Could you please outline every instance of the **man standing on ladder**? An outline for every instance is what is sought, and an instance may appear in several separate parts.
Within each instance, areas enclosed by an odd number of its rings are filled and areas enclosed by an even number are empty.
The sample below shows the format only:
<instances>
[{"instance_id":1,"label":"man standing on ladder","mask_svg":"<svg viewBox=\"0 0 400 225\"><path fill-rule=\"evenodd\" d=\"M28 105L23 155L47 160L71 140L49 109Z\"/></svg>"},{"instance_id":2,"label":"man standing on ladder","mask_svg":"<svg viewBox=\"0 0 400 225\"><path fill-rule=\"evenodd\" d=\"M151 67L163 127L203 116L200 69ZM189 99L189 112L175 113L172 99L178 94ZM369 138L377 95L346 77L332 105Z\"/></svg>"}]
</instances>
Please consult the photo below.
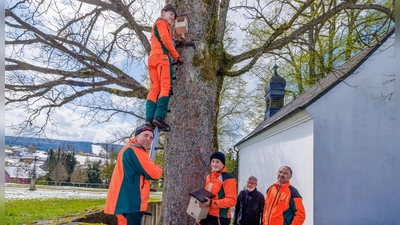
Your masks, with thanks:
<instances>
[{"instance_id":1,"label":"man standing on ladder","mask_svg":"<svg viewBox=\"0 0 400 225\"><path fill-rule=\"evenodd\" d=\"M182 64L183 60L179 55L175 48L172 36L171 26L174 22L177 16L175 9L171 4L166 4L161 12L161 17L159 17L155 23L151 32L151 47L150 56L148 60L148 66L150 77L150 89L146 103L146 116L145 125L152 127L156 126L157 127L164 131L170 131L170 126L165 121L166 114L168 109L168 105L171 94L171 82L173 74L173 70L170 56Z\"/></svg>"},{"instance_id":2,"label":"man standing on ladder","mask_svg":"<svg viewBox=\"0 0 400 225\"><path fill-rule=\"evenodd\" d=\"M111 180L105 206L104 213L109 214L113 214L117 216L118 225L140 225L144 214L148 207L148 202L150 195L150 184L151 180L158 180L162 174L162 168L149 158L148 151L153 139L153 129L147 126L141 126L136 129L134 138L131 138L121 150L118 156Z\"/></svg>"}]
</instances>

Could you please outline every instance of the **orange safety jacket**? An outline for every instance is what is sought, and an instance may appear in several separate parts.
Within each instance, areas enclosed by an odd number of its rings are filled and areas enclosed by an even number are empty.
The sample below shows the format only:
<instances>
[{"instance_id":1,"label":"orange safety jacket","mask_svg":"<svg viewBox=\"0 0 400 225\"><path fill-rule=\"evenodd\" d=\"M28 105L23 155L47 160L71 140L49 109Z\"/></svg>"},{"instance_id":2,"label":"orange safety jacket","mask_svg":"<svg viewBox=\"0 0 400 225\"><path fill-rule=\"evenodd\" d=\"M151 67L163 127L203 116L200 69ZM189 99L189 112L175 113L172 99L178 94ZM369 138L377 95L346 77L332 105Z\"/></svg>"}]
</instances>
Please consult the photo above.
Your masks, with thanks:
<instances>
[{"instance_id":1,"label":"orange safety jacket","mask_svg":"<svg viewBox=\"0 0 400 225\"><path fill-rule=\"evenodd\" d=\"M161 18L158 18L153 27L150 40L151 44L150 57L154 55L159 55L166 54L172 57L176 60L178 59L179 55L179 54L176 50L173 44L172 33L171 28L167 21Z\"/></svg>"},{"instance_id":2,"label":"orange safety jacket","mask_svg":"<svg viewBox=\"0 0 400 225\"><path fill-rule=\"evenodd\" d=\"M236 205L237 191L236 185L237 185L236 179L229 173L227 172L225 166L221 171L217 172L213 171L210 175L207 176L206 181L205 189L208 190L210 184L213 184L210 192L216 195L212 200L209 210L208 214L212 216L218 217L231 218L230 208Z\"/></svg>"},{"instance_id":3,"label":"orange safety jacket","mask_svg":"<svg viewBox=\"0 0 400 225\"><path fill-rule=\"evenodd\" d=\"M108 214L120 214L140 212L147 210L148 206L148 201L150 194L150 180L160 179L163 171L150 158L147 150L140 146L136 140L132 138L128 142L121 150L118 156L117 161L112 176L106 201L104 212Z\"/></svg>"},{"instance_id":4,"label":"orange safety jacket","mask_svg":"<svg viewBox=\"0 0 400 225\"><path fill-rule=\"evenodd\" d=\"M287 184L278 186L278 182L268 188L266 194L266 198L265 202L263 220L262 218L263 225L301 225L305 220L305 210L302 202L302 198L299 193L297 189L290 185L290 181Z\"/></svg>"}]
</instances>

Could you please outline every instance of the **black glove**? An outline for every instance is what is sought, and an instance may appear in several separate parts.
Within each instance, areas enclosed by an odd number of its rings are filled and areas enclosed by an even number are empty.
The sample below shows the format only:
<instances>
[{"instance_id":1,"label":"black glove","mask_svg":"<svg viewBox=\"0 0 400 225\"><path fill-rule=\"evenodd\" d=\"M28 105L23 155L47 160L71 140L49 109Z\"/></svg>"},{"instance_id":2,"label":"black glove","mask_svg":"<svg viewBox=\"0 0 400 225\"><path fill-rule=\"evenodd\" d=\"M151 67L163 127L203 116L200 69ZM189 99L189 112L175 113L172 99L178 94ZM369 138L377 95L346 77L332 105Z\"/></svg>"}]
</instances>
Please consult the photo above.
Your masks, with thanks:
<instances>
[{"instance_id":1,"label":"black glove","mask_svg":"<svg viewBox=\"0 0 400 225\"><path fill-rule=\"evenodd\" d=\"M177 59L177 60L180 65L183 64L183 59L179 56Z\"/></svg>"},{"instance_id":2,"label":"black glove","mask_svg":"<svg viewBox=\"0 0 400 225\"><path fill-rule=\"evenodd\" d=\"M186 44L186 40L182 37L180 37L178 41L179 41L179 43L185 46Z\"/></svg>"}]
</instances>

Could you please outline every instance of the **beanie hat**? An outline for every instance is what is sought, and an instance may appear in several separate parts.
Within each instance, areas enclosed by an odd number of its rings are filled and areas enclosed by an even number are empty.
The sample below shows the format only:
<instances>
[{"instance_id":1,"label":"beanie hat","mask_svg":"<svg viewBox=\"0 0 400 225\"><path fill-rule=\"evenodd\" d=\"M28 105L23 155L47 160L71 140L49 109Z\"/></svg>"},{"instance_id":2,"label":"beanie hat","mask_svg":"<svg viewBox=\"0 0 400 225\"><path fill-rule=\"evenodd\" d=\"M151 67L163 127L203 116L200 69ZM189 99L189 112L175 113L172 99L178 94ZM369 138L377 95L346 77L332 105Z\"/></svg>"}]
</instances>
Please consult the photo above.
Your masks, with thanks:
<instances>
[{"instance_id":1,"label":"beanie hat","mask_svg":"<svg viewBox=\"0 0 400 225\"><path fill-rule=\"evenodd\" d=\"M149 131L153 133L153 129L148 126L143 125L143 126L138 127L135 131L135 136L139 135L141 132L145 131Z\"/></svg>"},{"instance_id":2,"label":"beanie hat","mask_svg":"<svg viewBox=\"0 0 400 225\"><path fill-rule=\"evenodd\" d=\"M172 4L167 4L163 7L162 11L170 11L174 12L175 16L174 17L175 20L177 18L177 14L175 9Z\"/></svg>"},{"instance_id":3,"label":"beanie hat","mask_svg":"<svg viewBox=\"0 0 400 225\"><path fill-rule=\"evenodd\" d=\"M211 161L211 160L215 158L215 159L219 159L225 166L225 155L221 152L214 152L210 157L210 163Z\"/></svg>"}]
</instances>

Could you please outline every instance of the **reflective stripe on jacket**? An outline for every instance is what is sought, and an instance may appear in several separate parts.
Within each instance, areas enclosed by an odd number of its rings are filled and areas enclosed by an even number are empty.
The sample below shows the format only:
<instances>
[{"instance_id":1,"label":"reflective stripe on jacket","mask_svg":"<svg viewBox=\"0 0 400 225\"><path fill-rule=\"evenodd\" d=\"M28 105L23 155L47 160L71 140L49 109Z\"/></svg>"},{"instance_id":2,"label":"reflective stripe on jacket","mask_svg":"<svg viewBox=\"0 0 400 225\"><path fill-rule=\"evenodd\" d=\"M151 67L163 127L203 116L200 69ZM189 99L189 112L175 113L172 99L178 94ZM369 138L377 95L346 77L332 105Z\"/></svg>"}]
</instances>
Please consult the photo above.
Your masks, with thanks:
<instances>
[{"instance_id":1,"label":"reflective stripe on jacket","mask_svg":"<svg viewBox=\"0 0 400 225\"><path fill-rule=\"evenodd\" d=\"M287 185L281 185L278 190L278 182L269 187L266 193L266 199L264 209L263 221L263 225L301 225L305 220L305 210L302 202L302 198L299 193L297 189L290 185L290 181Z\"/></svg>"},{"instance_id":2,"label":"reflective stripe on jacket","mask_svg":"<svg viewBox=\"0 0 400 225\"><path fill-rule=\"evenodd\" d=\"M236 180L230 173L226 172L225 166L221 171L217 172L213 171L210 175L207 176L206 181L205 189L208 190L209 185L212 184L211 192L217 196L212 199L212 202L208 214L214 216L218 217L231 218L231 214L230 209L231 207L235 206L236 202L237 194L236 184L237 184Z\"/></svg>"},{"instance_id":3,"label":"reflective stripe on jacket","mask_svg":"<svg viewBox=\"0 0 400 225\"><path fill-rule=\"evenodd\" d=\"M179 54L176 50L173 44L172 34L170 26L167 21L161 18L159 18L155 23L151 32L151 39L150 37L151 47L150 56L158 54L166 54L171 56L176 60L178 59L179 55ZM159 40L160 38L161 42Z\"/></svg>"},{"instance_id":4,"label":"reflective stripe on jacket","mask_svg":"<svg viewBox=\"0 0 400 225\"><path fill-rule=\"evenodd\" d=\"M160 179L162 171L149 157L148 151L139 146L135 139L131 139L121 150L118 156L117 161L112 176L106 201L104 212L108 214L119 214L139 212L147 210L148 206L148 201L150 194L150 180Z\"/></svg>"}]
</instances>

